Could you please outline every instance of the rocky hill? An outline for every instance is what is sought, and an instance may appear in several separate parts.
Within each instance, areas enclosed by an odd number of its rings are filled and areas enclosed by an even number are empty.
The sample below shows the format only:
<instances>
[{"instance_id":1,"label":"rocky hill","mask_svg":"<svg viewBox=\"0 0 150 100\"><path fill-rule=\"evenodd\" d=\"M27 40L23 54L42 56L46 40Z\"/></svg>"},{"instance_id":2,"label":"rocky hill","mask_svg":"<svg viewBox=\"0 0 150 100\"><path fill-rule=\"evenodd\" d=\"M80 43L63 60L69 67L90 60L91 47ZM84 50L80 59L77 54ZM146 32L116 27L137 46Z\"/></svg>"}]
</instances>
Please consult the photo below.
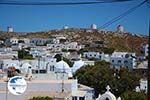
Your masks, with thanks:
<instances>
[{"instance_id":1,"label":"rocky hill","mask_svg":"<svg viewBox=\"0 0 150 100\"><path fill-rule=\"evenodd\" d=\"M34 38L48 38L52 37L52 36L57 34L58 35L62 35L66 37L67 37L68 40L72 41L76 41L80 44L89 44L97 40L106 42L105 43L107 48L113 48L118 51L130 51L137 52L138 54L140 53L141 45L148 42L148 36L133 35L130 33L118 33L110 31L91 30L86 29L65 29L60 30L53 30L45 32L42 32L28 33L24 35L19 34L15 33L1 33L0 35L0 39L3 40L7 38L13 37L17 37ZM96 47L95 49L97 49Z\"/></svg>"}]
</instances>

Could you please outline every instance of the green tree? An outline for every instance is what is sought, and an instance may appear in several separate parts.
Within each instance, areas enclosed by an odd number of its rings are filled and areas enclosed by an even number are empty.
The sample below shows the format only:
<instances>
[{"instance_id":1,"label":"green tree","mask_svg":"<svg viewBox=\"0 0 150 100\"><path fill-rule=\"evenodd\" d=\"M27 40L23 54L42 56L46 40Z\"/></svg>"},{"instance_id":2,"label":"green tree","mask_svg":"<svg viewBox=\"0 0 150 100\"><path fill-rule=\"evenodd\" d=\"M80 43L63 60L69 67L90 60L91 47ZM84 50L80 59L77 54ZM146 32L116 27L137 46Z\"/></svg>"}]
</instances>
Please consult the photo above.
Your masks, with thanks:
<instances>
[{"instance_id":1,"label":"green tree","mask_svg":"<svg viewBox=\"0 0 150 100\"><path fill-rule=\"evenodd\" d=\"M108 54L112 54L113 53L115 49L113 48L103 48L102 51L103 49L104 53Z\"/></svg>"},{"instance_id":2,"label":"green tree","mask_svg":"<svg viewBox=\"0 0 150 100\"><path fill-rule=\"evenodd\" d=\"M66 49L62 49L62 52L68 52L68 50Z\"/></svg>"},{"instance_id":3,"label":"green tree","mask_svg":"<svg viewBox=\"0 0 150 100\"><path fill-rule=\"evenodd\" d=\"M105 87L110 84L111 90L116 96L122 96L120 95L126 91L126 90L133 91L135 88L139 83L140 76L137 74L133 72L129 72L126 68L125 70L124 68L119 71L114 69L115 68L110 68L110 63L103 61L99 61L101 62L96 62L94 66L87 66L83 67L76 72L74 76L78 78L79 83L92 87L95 89L96 97L99 93L103 93L106 91Z\"/></svg>"},{"instance_id":4,"label":"green tree","mask_svg":"<svg viewBox=\"0 0 150 100\"><path fill-rule=\"evenodd\" d=\"M24 49L21 50L19 50L18 53L18 58L21 59L33 59L32 55L28 53L30 52Z\"/></svg>"},{"instance_id":5,"label":"green tree","mask_svg":"<svg viewBox=\"0 0 150 100\"><path fill-rule=\"evenodd\" d=\"M56 62L58 62L62 60L62 55L61 54L57 54L53 57L56 58Z\"/></svg>"},{"instance_id":6,"label":"green tree","mask_svg":"<svg viewBox=\"0 0 150 100\"><path fill-rule=\"evenodd\" d=\"M128 91L124 92L122 96L121 95L122 100L147 100L147 98L146 94L142 92L137 92Z\"/></svg>"}]
</instances>

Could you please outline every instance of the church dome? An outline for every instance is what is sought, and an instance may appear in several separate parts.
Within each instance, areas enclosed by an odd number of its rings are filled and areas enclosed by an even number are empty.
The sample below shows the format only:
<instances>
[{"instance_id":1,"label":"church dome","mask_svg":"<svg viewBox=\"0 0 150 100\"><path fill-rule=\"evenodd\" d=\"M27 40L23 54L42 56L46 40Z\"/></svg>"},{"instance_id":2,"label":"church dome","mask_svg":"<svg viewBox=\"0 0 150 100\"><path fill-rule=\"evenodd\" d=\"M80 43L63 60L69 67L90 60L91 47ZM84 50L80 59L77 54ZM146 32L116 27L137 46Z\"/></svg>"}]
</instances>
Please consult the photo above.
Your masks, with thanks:
<instances>
[{"instance_id":1,"label":"church dome","mask_svg":"<svg viewBox=\"0 0 150 100\"><path fill-rule=\"evenodd\" d=\"M65 71L65 72L69 70L70 70L70 68L68 64L62 60L58 62L54 65L55 68L62 72Z\"/></svg>"},{"instance_id":2,"label":"church dome","mask_svg":"<svg viewBox=\"0 0 150 100\"><path fill-rule=\"evenodd\" d=\"M67 63L62 60L58 62L54 65L55 69L55 72L64 72L68 74L68 77L72 77L72 74L71 69Z\"/></svg>"},{"instance_id":3,"label":"church dome","mask_svg":"<svg viewBox=\"0 0 150 100\"><path fill-rule=\"evenodd\" d=\"M29 68L33 67L28 63L23 63L21 66L21 70L23 73L27 73L29 69Z\"/></svg>"},{"instance_id":4,"label":"church dome","mask_svg":"<svg viewBox=\"0 0 150 100\"><path fill-rule=\"evenodd\" d=\"M72 68L73 74L75 72L83 66L84 66L84 61L80 60L79 61L75 61Z\"/></svg>"}]
</instances>

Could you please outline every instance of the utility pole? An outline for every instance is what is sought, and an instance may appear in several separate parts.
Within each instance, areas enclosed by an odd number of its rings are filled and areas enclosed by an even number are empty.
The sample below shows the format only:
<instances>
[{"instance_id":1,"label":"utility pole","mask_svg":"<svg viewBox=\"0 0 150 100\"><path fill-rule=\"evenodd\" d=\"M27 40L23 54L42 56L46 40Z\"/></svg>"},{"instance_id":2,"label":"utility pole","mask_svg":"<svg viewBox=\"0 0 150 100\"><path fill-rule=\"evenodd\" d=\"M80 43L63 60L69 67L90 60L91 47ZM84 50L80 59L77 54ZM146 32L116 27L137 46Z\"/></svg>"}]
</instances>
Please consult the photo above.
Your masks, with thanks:
<instances>
[{"instance_id":1,"label":"utility pole","mask_svg":"<svg viewBox=\"0 0 150 100\"><path fill-rule=\"evenodd\" d=\"M7 67L6 76L6 100L8 100L8 86L7 88L8 84L8 69Z\"/></svg>"},{"instance_id":2,"label":"utility pole","mask_svg":"<svg viewBox=\"0 0 150 100\"><path fill-rule=\"evenodd\" d=\"M38 75L40 72L40 55L38 55Z\"/></svg>"},{"instance_id":3,"label":"utility pole","mask_svg":"<svg viewBox=\"0 0 150 100\"><path fill-rule=\"evenodd\" d=\"M62 85L62 94L64 91L64 75L65 71L64 64L63 62L63 72Z\"/></svg>"}]
</instances>

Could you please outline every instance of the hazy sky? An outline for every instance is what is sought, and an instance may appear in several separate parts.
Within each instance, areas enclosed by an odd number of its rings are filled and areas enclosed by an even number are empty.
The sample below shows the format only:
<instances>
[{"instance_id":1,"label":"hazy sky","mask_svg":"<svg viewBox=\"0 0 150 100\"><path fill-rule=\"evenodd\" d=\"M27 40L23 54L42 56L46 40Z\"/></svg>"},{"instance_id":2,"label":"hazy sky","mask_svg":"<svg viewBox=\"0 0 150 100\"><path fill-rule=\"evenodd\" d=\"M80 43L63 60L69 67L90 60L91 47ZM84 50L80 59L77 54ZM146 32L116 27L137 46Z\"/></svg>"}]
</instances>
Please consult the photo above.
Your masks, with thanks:
<instances>
[{"instance_id":1,"label":"hazy sky","mask_svg":"<svg viewBox=\"0 0 150 100\"><path fill-rule=\"evenodd\" d=\"M73 27L78 28L89 28L91 24L95 23L99 27L108 21L124 12L125 11L142 2L142 0L133 0L135 1L116 3L95 4L91 5L80 5L60 6L28 6L4 5L0 5L0 30L2 30L6 31L7 27L7 26L11 26L15 29L13 30L19 32L40 31L45 31L53 29L59 29L65 26ZM143 34L148 34L148 21L150 17L150 6L149 8L147 4L144 4L144 5L125 17L106 28L106 29L114 31L116 30L116 26L120 24L124 26L126 32L138 33ZM56 1L60 2L67 1L73 1L71 0L58 0ZM48 2L55 2L56 0L48 0L50 1ZM78 1L86 1L84 0L75 0ZM26 1L32 1L30 0L23 0Z\"/></svg>"}]
</instances>

